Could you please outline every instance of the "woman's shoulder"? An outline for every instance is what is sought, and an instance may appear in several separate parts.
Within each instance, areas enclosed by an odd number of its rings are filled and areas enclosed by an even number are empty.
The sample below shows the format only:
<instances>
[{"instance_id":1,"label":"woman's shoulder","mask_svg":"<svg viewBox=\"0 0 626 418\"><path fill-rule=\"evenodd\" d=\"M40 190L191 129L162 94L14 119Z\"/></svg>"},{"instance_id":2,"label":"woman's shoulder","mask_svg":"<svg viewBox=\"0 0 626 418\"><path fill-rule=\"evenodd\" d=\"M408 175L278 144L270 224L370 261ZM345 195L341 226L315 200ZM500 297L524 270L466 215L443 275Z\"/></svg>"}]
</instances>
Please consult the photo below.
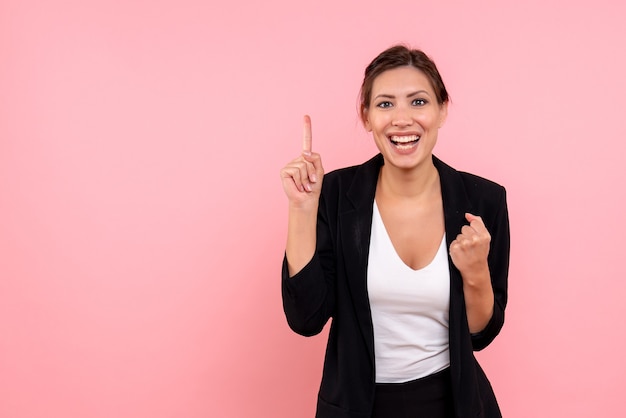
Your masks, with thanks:
<instances>
[{"instance_id":1,"label":"woman's shoulder","mask_svg":"<svg viewBox=\"0 0 626 418\"><path fill-rule=\"evenodd\" d=\"M335 169L325 174L323 182L324 186L329 187L333 187L350 186L356 178L361 182L362 181L367 182L368 179L377 179L380 168L383 164L383 159L381 154L378 154L366 162L359 164Z\"/></svg>"},{"instance_id":2,"label":"woman's shoulder","mask_svg":"<svg viewBox=\"0 0 626 418\"><path fill-rule=\"evenodd\" d=\"M461 171L458 172L467 188L479 190L482 190L486 192L501 193L505 191L504 186L494 181L480 176L475 174Z\"/></svg>"},{"instance_id":3,"label":"woman's shoulder","mask_svg":"<svg viewBox=\"0 0 626 418\"><path fill-rule=\"evenodd\" d=\"M433 157L434 162L442 176L446 179L455 180L453 179L458 178L469 192L474 191L479 192L500 194L499 193L505 192L504 186L494 181L470 172L458 170L452 167L435 157Z\"/></svg>"}]
</instances>

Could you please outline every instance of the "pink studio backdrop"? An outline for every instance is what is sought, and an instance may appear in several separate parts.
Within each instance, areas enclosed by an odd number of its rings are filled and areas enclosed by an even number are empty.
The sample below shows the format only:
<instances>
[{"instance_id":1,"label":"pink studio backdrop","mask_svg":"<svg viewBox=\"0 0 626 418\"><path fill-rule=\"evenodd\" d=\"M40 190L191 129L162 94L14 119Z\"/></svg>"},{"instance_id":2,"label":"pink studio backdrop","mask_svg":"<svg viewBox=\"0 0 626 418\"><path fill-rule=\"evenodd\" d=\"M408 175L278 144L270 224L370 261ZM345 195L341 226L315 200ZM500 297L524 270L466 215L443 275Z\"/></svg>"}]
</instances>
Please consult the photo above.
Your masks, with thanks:
<instances>
[{"instance_id":1,"label":"pink studio backdrop","mask_svg":"<svg viewBox=\"0 0 626 418\"><path fill-rule=\"evenodd\" d=\"M261 2L151 1L58 1L2 0L0 7L0 418L313 417L326 334L308 340L289 331L282 313L278 278L286 225L286 203L277 174L281 166L299 152L302 113L313 116L314 149L322 153L327 170L364 161L376 150L355 116L356 97L364 67L379 51L401 40L426 50L437 61L453 99L449 120L441 132L436 154L454 166L498 181L508 188L512 235L510 302L503 334L479 357L492 381L506 418L624 416L623 391L626 367L624 251L626 191L624 158L626 75L624 8L619 1L527 2L320 1L309 4L283 0Z\"/></svg>"}]
</instances>

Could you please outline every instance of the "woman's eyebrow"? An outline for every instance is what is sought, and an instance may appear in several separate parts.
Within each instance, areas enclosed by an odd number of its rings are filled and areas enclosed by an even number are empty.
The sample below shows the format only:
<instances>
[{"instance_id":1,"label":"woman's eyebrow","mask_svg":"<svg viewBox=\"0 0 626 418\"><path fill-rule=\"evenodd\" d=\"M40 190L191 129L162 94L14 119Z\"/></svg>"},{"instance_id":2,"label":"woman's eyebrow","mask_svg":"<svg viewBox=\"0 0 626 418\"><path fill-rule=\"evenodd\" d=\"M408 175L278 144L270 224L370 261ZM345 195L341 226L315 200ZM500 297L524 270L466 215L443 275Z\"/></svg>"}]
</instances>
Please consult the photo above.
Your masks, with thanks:
<instances>
[{"instance_id":1,"label":"woman's eyebrow","mask_svg":"<svg viewBox=\"0 0 626 418\"><path fill-rule=\"evenodd\" d=\"M423 93L428 95L428 92L425 90L419 90L417 91L409 94L405 97L409 98L417 95Z\"/></svg>"},{"instance_id":2,"label":"woman's eyebrow","mask_svg":"<svg viewBox=\"0 0 626 418\"><path fill-rule=\"evenodd\" d=\"M389 94L383 93L374 97L373 101L374 100L381 98L385 98L392 99L396 98L396 96ZM419 94L423 93L428 95L428 92L425 90L420 90L413 92L406 95L407 98L410 98Z\"/></svg>"}]
</instances>

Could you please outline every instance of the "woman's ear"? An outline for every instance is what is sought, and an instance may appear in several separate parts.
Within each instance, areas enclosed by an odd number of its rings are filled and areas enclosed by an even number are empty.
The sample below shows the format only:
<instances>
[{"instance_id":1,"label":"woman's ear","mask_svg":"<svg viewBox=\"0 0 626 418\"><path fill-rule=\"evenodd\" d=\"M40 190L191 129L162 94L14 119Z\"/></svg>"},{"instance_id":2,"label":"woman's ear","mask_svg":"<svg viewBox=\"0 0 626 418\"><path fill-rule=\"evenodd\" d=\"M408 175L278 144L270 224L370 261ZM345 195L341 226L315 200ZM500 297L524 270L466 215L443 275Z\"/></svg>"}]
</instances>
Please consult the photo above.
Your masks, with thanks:
<instances>
[{"instance_id":1,"label":"woman's ear","mask_svg":"<svg viewBox=\"0 0 626 418\"><path fill-rule=\"evenodd\" d=\"M361 117L363 125L367 132L371 132L372 131L370 123L368 117L368 109L367 109L363 107L361 109Z\"/></svg>"}]
</instances>

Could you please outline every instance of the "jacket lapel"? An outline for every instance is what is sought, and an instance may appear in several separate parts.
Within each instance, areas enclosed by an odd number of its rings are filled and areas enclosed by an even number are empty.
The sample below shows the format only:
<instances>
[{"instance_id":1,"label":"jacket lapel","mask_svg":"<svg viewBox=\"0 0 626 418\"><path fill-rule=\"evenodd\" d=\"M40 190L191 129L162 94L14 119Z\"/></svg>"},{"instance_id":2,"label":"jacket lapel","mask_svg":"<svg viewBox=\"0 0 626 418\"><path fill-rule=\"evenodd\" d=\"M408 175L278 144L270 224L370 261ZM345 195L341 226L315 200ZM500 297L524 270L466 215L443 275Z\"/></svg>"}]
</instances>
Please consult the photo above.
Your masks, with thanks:
<instances>
[{"instance_id":1,"label":"jacket lapel","mask_svg":"<svg viewBox=\"0 0 626 418\"><path fill-rule=\"evenodd\" d=\"M441 186L444 211L444 217L446 236L447 249L461 231L462 226L467 224L464 213L471 212L471 204L467 195L463 181L459 173L454 169L444 163L433 156L433 161L439 173ZM451 332L453 327L461 324L454 322L460 318L456 315L460 312L460 308L464 311L464 299L462 285L462 279L460 273L449 258L451 289L450 320Z\"/></svg>"},{"instance_id":2,"label":"jacket lapel","mask_svg":"<svg viewBox=\"0 0 626 418\"><path fill-rule=\"evenodd\" d=\"M369 298L367 290L367 270L373 210L376 187L380 169L384 162L382 155L379 154L359 167L351 183L346 192L346 204L340 208L339 219L339 227L341 231L343 255L348 287L351 295L360 329L369 353L372 364L374 366L374 339Z\"/></svg>"},{"instance_id":3,"label":"jacket lapel","mask_svg":"<svg viewBox=\"0 0 626 418\"><path fill-rule=\"evenodd\" d=\"M471 212L472 207L466 192L465 186L459 173L454 169L433 156L433 162L439 173L441 186L444 211L444 218L446 234L446 239L448 248L452 242L460 232L463 225L467 224L464 213Z\"/></svg>"},{"instance_id":4,"label":"jacket lapel","mask_svg":"<svg viewBox=\"0 0 626 418\"><path fill-rule=\"evenodd\" d=\"M454 265L448 254L450 277L449 341L452 387L453 392L456 396L462 390L461 368L463 367L462 350L463 340L469 341L470 337L468 329L462 278L460 272ZM433 156L434 163L439 172L441 184L447 247L449 248L452 242L460 232L463 225L467 224L465 213L472 212L472 205L467 195L466 186L458 172Z\"/></svg>"}]
</instances>

